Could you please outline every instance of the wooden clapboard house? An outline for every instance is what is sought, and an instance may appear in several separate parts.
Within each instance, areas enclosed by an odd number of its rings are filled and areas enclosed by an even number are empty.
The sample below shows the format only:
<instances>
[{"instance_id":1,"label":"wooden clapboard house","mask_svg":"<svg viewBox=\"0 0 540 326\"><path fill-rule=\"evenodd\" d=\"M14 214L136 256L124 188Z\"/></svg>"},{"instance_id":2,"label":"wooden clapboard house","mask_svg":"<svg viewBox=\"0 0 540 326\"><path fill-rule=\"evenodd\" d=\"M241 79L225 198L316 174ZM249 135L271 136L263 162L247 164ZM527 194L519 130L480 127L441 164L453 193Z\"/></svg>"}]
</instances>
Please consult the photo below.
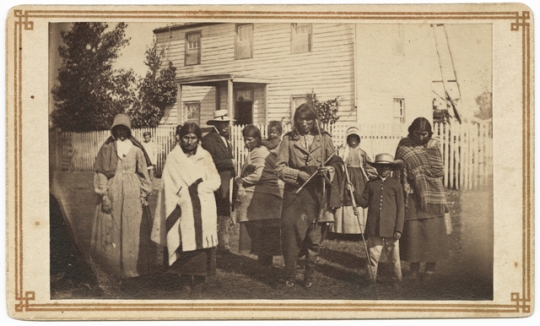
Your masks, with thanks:
<instances>
[{"instance_id":1,"label":"wooden clapboard house","mask_svg":"<svg viewBox=\"0 0 540 326\"><path fill-rule=\"evenodd\" d=\"M431 78L428 71L417 64L426 57L417 58L419 47L426 48L422 40L405 41L406 31L402 25L395 24L287 23L189 23L154 30L158 45L165 50L166 61L172 61L177 70L177 80L179 89L177 103L166 111L162 124L181 124L188 121L196 122L204 127L216 109L228 109L239 124L265 124L272 120L289 121L296 107L307 100L306 94L314 92L321 101L340 97L340 122L353 124L371 121L409 123L420 114L431 119ZM406 102L414 104L412 108L405 108Z\"/></svg>"}]
</instances>

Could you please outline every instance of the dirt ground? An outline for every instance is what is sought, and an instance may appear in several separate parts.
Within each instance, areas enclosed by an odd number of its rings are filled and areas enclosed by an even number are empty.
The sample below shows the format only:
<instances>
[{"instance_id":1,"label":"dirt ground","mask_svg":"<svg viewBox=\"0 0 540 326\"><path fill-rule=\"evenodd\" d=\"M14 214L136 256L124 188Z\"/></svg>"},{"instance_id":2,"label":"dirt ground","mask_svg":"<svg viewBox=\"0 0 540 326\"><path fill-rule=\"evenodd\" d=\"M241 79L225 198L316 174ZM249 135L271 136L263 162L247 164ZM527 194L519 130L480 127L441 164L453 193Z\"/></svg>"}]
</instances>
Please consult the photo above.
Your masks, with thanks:
<instances>
[{"instance_id":1,"label":"dirt ground","mask_svg":"<svg viewBox=\"0 0 540 326\"><path fill-rule=\"evenodd\" d=\"M315 286L308 290L299 285L292 289L284 289L280 286L282 282L283 261L281 257L274 258L274 266L269 270L260 270L257 266L255 256L238 254L238 225L231 226L232 254L217 257L217 276L206 280L200 299L283 299L372 300L378 298L382 300L489 300L493 298L493 210L492 185L469 191L447 191L447 198L451 211L453 232L450 236L451 251L449 259L438 262L434 278L429 282L412 283L405 279L400 288L396 289L391 281L392 270L383 260L379 268L379 280L377 286L372 285L367 276L365 251L360 237L329 234L323 244L317 267ZM79 246L83 251L90 247L94 208L98 200L93 191L93 174L86 172L57 173L52 189L68 217ZM52 291L52 299L93 298L187 299L180 292L181 285L175 275L160 273L121 284L113 281L100 272L97 276L102 291L99 295L83 288L64 288L60 291ZM404 278L408 275L408 263L402 263ZM154 195L149 202L153 212L156 199ZM160 180L156 178L153 188L158 188ZM303 271L299 268L297 278L301 280Z\"/></svg>"}]
</instances>

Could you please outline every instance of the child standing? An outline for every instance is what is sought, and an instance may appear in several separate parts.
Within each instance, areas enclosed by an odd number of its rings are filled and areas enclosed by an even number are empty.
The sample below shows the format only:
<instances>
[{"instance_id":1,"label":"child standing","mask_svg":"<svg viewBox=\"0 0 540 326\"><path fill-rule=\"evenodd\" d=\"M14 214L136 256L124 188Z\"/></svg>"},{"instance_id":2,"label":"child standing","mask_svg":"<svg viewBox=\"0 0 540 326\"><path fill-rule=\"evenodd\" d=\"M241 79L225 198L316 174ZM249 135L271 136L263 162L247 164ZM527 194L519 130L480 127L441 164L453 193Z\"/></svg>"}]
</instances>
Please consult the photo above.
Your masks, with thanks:
<instances>
[{"instance_id":1,"label":"child standing","mask_svg":"<svg viewBox=\"0 0 540 326\"><path fill-rule=\"evenodd\" d=\"M375 162L367 162L377 169L378 177L368 182L365 189L359 206L368 207L368 213L365 233L368 235L369 259L369 272L371 280L376 281L378 264L382 251L386 249L388 259L393 265L395 283L401 282L402 278L399 250L399 240L403 231L404 219L404 199L403 190L400 182L390 176L391 172L401 166L401 160L394 161L394 158L388 154L378 154L375 159Z\"/></svg>"},{"instance_id":2,"label":"child standing","mask_svg":"<svg viewBox=\"0 0 540 326\"><path fill-rule=\"evenodd\" d=\"M341 200L343 205L335 210L335 223L330 224L330 232L345 234L359 234L364 233L367 212L363 209L358 209L359 216L355 216L350 189L354 195L354 202L358 204L363 193L365 186L368 181L377 177L377 173L374 167L367 164L371 160L365 151L360 148L361 139L358 127L352 126L347 129L345 146L338 151L338 154L343 160L347 169L350 185L347 181L343 183Z\"/></svg>"},{"instance_id":3,"label":"child standing","mask_svg":"<svg viewBox=\"0 0 540 326\"><path fill-rule=\"evenodd\" d=\"M151 133L147 131L143 133L143 136L144 140L142 143L143 146L150 159L151 163L152 164L148 166L148 173L152 180L155 176L155 170L157 162L157 152L155 143L151 140Z\"/></svg>"}]
</instances>

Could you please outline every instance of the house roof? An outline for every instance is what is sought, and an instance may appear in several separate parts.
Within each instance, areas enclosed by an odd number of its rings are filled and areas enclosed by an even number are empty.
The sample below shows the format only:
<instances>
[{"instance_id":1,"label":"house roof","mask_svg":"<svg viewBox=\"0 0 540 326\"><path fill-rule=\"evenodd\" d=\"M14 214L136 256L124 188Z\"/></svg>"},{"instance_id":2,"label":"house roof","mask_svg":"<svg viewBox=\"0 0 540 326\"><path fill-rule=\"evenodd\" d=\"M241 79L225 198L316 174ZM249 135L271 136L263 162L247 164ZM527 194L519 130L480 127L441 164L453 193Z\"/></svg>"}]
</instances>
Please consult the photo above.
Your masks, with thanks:
<instances>
[{"instance_id":1,"label":"house roof","mask_svg":"<svg viewBox=\"0 0 540 326\"><path fill-rule=\"evenodd\" d=\"M253 77L240 75L228 74L220 74L218 75L206 75L194 76L186 78L177 78L176 80L179 84L184 85L212 86L214 86L220 83L225 82L231 80L235 83L240 83L263 84L267 84L271 81Z\"/></svg>"},{"instance_id":2,"label":"house roof","mask_svg":"<svg viewBox=\"0 0 540 326\"><path fill-rule=\"evenodd\" d=\"M192 28L211 25L220 24L224 24L222 23L205 22L202 22L198 23L186 23L163 27L154 29L153 32L154 34L159 33L174 31Z\"/></svg>"}]
</instances>

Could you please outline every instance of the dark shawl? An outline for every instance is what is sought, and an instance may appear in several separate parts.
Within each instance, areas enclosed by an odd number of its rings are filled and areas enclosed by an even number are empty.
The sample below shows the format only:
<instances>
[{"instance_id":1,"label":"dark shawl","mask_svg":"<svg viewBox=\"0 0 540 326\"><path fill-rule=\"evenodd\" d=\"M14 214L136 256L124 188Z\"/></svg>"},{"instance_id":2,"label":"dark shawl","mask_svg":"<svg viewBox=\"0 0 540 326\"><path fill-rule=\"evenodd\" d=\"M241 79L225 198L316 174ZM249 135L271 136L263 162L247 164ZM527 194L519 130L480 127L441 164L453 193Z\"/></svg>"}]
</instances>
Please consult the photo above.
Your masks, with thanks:
<instances>
[{"instance_id":1,"label":"dark shawl","mask_svg":"<svg viewBox=\"0 0 540 326\"><path fill-rule=\"evenodd\" d=\"M104 174L108 179L114 177L117 168L118 160L117 150L116 145L115 138L111 135L104 143L97 154L94 166L94 171ZM130 138L131 142L132 140L133 145L141 149L145 157L146 162L148 167L152 165L151 161L149 157L141 143L132 136Z\"/></svg>"}]
</instances>

